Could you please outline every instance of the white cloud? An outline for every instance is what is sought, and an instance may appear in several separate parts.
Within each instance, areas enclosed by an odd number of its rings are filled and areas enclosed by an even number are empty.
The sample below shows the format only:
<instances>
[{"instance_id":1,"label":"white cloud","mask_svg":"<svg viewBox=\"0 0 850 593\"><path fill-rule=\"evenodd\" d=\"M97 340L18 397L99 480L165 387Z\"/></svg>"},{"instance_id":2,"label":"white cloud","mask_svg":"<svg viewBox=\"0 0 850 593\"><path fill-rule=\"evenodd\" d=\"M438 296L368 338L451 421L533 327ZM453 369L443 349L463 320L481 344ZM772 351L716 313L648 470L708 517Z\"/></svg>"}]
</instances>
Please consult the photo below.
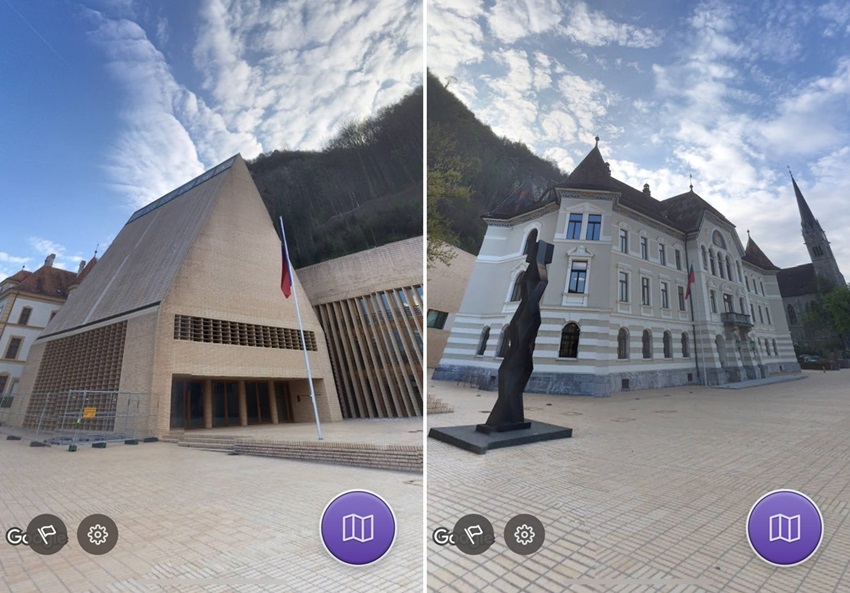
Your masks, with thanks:
<instances>
[{"instance_id":1,"label":"white cloud","mask_svg":"<svg viewBox=\"0 0 850 593\"><path fill-rule=\"evenodd\" d=\"M527 36L535 36L555 28L562 17L564 7L556 0L497 0L489 13L488 23L491 31L502 42L510 43Z\"/></svg>"},{"instance_id":2,"label":"white cloud","mask_svg":"<svg viewBox=\"0 0 850 593\"><path fill-rule=\"evenodd\" d=\"M562 29L564 35L576 42L595 47L612 44L617 44L625 47L644 48L658 47L662 40L660 34L648 28L643 28L624 23L618 23L608 18L601 12L592 10L583 2L576 2L568 12L567 22Z\"/></svg>"}]
</instances>

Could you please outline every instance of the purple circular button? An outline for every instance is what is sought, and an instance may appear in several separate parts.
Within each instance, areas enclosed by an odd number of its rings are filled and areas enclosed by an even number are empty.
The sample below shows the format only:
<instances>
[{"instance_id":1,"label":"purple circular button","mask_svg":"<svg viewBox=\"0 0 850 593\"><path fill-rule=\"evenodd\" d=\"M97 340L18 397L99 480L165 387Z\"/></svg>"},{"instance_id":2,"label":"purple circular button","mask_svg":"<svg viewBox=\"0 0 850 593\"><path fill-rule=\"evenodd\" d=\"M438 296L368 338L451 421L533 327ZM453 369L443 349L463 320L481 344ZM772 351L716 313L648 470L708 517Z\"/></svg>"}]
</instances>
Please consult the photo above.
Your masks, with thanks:
<instances>
[{"instance_id":1,"label":"purple circular button","mask_svg":"<svg viewBox=\"0 0 850 593\"><path fill-rule=\"evenodd\" d=\"M776 490L762 496L751 508L747 521L747 537L752 548L757 555L772 565L788 567L802 563L813 555L818 548L823 538L823 520L820 510L811 498L795 490Z\"/></svg>"},{"instance_id":2,"label":"purple circular button","mask_svg":"<svg viewBox=\"0 0 850 593\"><path fill-rule=\"evenodd\" d=\"M326 505L320 520L320 532L323 545L332 556L343 563L354 566L365 566L375 562L387 554L395 540L396 530L395 516L389 504L381 497L371 492L363 490L351 490L339 494Z\"/></svg>"}]
</instances>

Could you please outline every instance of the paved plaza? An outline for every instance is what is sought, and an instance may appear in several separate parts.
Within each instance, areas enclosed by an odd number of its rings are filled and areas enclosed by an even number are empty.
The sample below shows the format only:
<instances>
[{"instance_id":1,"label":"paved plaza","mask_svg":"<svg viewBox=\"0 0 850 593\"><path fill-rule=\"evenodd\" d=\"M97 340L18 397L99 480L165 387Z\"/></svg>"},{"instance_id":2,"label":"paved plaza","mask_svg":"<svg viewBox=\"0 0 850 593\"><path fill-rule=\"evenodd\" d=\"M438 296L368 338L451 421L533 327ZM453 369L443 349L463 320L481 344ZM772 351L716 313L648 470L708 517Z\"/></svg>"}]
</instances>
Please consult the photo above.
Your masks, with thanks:
<instances>
[{"instance_id":1,"label":"paved plaza","mask_svg":"<svg viewBox=\"0 0 850 593\"><path fill-rule=\"evenodd\" d=\"M465 514L481 513L493 524L497 541L481 555L466 555L452 546L428 542L428 590L451 592L629 592L701 593L705 592L824 593L850 590L850 371L807 373L807 379L737 390L687 386L657 390L617 393L608 398L525 395L526 418L574 428L574 438L492 451L480 456L428 438L428 531L452 525ZM745 520L754 503L764 494L777 489L795 489L808 495L818 504L824 518L824 539L814 557L792 568L773 567L755 555L745 536ZM474 424L485 421L497 395L432 379L429 391L456 409L454 413L429 416L429 426ZM508 550L502 533L508 520L524 512L540 518L547 532L543 548L527 557Z\"/></svg>"},{"instance_id":2,"label":"paved plaza","mask_svg":"<svg viewBox=\"0 0 850 593\"><path fill-rule=\"evenodd\" d=\"M61 447L31 448L16 440L0 442L0 527L4 534L11 525L24 528L33 517L46 512L59 516L68 527L70 541L58 554L41 556L27 548L0 542L0 591L14 593L225 593L317 591L421 591L422 585L423 538L422 533L422 475L275 459L240 456L183 448L167 443L147 443L136 446L110 445L105 449L82 448L73 454ZM398 523L398 536L388 555L370 566L356 568L341 564L329 555L319 539L319 519L325 505L341 491L364 488L380 495L393 507ZM93 513L104 513L116 522L121 535L115 549L101 557L84 553L76 539L76 528L84 518Z\"/></svg>"}]
</instances>

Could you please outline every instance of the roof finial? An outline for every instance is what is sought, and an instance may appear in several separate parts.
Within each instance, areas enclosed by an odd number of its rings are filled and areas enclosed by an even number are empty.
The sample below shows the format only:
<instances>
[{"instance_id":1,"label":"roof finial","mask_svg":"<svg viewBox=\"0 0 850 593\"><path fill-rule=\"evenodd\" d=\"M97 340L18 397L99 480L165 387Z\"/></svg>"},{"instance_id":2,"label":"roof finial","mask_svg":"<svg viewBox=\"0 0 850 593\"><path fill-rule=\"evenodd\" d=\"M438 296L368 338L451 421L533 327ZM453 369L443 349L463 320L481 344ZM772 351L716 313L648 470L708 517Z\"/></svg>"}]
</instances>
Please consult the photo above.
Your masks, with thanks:
<instances>
[{"instance_id":1,"label":"roof finial","mask_svg":"<svg viewBox=\"0 0 850 593\"><path fill-rule=\"evenodd\" d=\"M97 245L96 243L96 248L94 252L94 257L96 258L98 252L99 246L99 242Z\"/></svg>"},{"instance_id":2,"label":"roof finial","mask_svg":"<svg viewBox=\"0 0 850 593\"><path fill-rule=\"evenodd\" d=\"M751 239L750 234L750 230L748 229L747 228L748 239Z\"/></svg>"},{"instance_id":3,"label":"roof finial","mask_svg":"<svg viewBox=\"0 0 850 593\"><path fill-rule=\"evenodd\" d=\"M600 140L599 136L598 135L595 137L596 145L595 147L598 148L598 144Z\"/></svg>"},{"instance_id":4,"label":"roof finial","mask_svg":"<svg viewBox=\"0 0 850 593\"><path fill-rule=\"evenodd\" d=\"M691 191L693 191L693 185L692 174L689 173L690 185L689 184L690 190Z\"/></svg>"}]
</instances>

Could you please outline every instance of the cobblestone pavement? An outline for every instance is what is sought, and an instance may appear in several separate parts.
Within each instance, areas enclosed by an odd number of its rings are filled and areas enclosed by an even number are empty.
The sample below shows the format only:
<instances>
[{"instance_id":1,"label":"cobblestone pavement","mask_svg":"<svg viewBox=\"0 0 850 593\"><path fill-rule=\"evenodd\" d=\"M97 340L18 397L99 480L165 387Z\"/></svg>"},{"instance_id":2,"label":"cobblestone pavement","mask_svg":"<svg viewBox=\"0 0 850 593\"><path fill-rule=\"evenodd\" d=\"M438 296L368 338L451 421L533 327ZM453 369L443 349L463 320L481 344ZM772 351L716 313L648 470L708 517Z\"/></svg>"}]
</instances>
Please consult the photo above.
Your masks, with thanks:
<instances>
[{"instance_id":1,"label":"cobblestone pavement","mask_svg":"<svg viewBox=\"0 0 850 593\"><path fill-rule=\"evenodd\" d=\"M11 525L24 528L33 517L46 512L59 516L68 527L70 541L59 553L43 557L24 546L12 546L0 540L0 591L14 593L206 593L376 591L422 591L422 503L423 489L421 475L223 454L182 448L169 444L111 445L103 450L84 447L72 454L59 447L44 449L0 440L0 529L4 534ZM387 556L370 566L356 568L340 564L325 551L319 538L319 519L324 506L336 495L348 489L367 489L382 495L393 508L399 525L397 540ZM117 547L106 555L92 556L83 551L76 540L76 529L86 515L104 513L117 523L120 535Z\"/></svg>"},{"instance_id":2,"label":"cobblestone pavement","mask_svg":"<svg viewBox=\"0 0 850 593\"><path fill-rule=\"evenodd\" d=\"M463 514L484 514L494 526L497 541L483 555L465 555L454 547L428 542L428 589L433 591L695 593L710 592L821 593L850 591L850 371L812 373L804 380L737 390L685 387L616 394L609 398L526 395L527 418L574 428L574 438L492 451L481 457L428 438L428 530L452 526ZM773 567L756 556L745 537L746 516L759 497L775 489L795 489L808 495L819 505L824 521L824 540L815 555L798 567ZM495 399L495 394L431 380L429 390L455 408L455 413L429 417L431 427L483 423ZM521 512L537 516L547 528L543 549L529 556L516 555L506 547L502 533L508 520Z\"/></svg>"}]
</instances>

